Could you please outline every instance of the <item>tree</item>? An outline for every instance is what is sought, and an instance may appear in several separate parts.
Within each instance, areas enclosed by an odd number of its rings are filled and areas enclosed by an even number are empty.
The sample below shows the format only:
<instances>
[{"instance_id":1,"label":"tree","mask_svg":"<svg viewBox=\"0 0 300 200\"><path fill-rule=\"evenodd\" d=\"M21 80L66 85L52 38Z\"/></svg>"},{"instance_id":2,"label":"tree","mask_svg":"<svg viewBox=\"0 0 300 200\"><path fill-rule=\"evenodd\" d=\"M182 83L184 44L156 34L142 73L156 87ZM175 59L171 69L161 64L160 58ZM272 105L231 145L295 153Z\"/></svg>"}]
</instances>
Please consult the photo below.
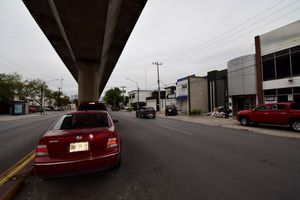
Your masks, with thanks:
<instances>
[{"instance_id":1,"label":"tree","mask_svg":"<svg viewBox=\"0 0 300 200\"><path fill-rule=\"evenodd\" d=\"M48 91L49 90L47 85L44 85L44 81L43 81L39 79L29 80L27 79L24 83L24 93L28 98L33 100L40 104L41 104L41 96L43 89Z\"/></svg>"},{"instance_id":2,"label":"tree","mask_svg":"<svg viewBox=\"0 0 300 200\"><path fill-rule=\"evenodd\" d=\"M120 102L122 102L123 98L121 94L121 90L118 88L116 87L107 91L106 92L104 98L104 99L106 103L115 107L115 106L119 106Z\"/></svg>"},{"instance_id":3,"label":"tree","mask_svg":"<svg viewBox=\"0 0 300 200\"><path fill-rule=\"evenodd\" d=\"M76 107L77 107L79 103L78 99L74 99L73 98L72 103L76 105Z\"/></svg>"},{"instance_id":4,"label":"tree","mask_svg":"<svg viewBox=\"0 0 300 200\"><path fill-rule=\"evenodd\" d=\"M23 84L21 75L20 75L16 73L11 74L7 74L3 73L4 74L0 74L0 101L6 101L13 100L14 95L23 96L23 90L24 84Z\"/></svg>"}]
</instances>

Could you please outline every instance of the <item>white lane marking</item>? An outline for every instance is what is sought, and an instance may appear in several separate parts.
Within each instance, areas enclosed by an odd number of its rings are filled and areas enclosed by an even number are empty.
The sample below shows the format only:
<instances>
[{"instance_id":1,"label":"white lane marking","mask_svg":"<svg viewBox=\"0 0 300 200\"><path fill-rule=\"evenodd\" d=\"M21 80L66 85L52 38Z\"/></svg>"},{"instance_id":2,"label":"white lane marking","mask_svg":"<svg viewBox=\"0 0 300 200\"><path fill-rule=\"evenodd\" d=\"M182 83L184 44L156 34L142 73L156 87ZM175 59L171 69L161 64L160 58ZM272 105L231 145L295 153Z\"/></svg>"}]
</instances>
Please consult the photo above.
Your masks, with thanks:
<instances>
[{"instance_id":1,"label":"white lane marking","mask_svg":"<svg viewBox=\"0 0 300 200\"><path fill-rule=\"evenodd\" d=\"M156 124L158 126L168 129L172 130L176 132L181 133L185 135L189 135L192 136L193 134L189 132L184 131L173 128L167 126Z\"/></svg>"}]
</instances>

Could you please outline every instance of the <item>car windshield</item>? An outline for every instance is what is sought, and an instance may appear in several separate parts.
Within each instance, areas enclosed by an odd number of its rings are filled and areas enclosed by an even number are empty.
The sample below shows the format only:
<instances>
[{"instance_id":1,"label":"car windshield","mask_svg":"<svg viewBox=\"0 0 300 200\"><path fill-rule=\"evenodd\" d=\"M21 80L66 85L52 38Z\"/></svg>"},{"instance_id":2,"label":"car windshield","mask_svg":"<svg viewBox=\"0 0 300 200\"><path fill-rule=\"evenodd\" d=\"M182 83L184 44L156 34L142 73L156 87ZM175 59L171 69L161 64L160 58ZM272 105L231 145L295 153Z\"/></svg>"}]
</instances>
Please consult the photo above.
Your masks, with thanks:
<instances>
[{"instance_id":1,"label":"car windshield","mask_svg":"<svg viewBox=\"0 0 300 200\"><path fill-rule=\"evenodd\" d=\"M110 126L109 123L108 117L106 113L98 113L96 114L72 114L63 116L60 120L58 120L52 128L52 130L63 130L76 129L89 128L108 127Z\"/></svg>"}]
</instances>

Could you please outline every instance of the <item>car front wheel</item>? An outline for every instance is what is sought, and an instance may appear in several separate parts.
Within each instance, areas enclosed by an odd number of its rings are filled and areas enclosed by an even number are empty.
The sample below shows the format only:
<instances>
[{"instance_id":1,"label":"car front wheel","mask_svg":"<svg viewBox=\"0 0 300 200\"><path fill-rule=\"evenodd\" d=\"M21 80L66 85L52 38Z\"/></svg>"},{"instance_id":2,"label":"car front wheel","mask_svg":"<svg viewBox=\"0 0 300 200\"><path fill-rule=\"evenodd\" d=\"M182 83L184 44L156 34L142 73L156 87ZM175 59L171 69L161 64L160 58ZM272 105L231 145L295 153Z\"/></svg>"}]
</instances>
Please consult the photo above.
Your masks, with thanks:
<instances>
[{"instance_id":1,"label":"car front wheel","mask_svg":"<svg viewBox=\"0 0 300 200\"><path fill-rule=\"evenodd\" d=\"M246 126L249 125L249 119L246 117L241 117L240 119L240 123L242 126Z\"/></svg>"},{"instance_id":2,"label":"car front wheel","mask_svg":"<svg viewBox=\"0 0 300 200\"><path fill-rule=\"evenodd\" d=\"M293 120L290 125L290 126L292 129L293 130L299 132L300 132L300 120Z\"/></svg>"}]
</instances>

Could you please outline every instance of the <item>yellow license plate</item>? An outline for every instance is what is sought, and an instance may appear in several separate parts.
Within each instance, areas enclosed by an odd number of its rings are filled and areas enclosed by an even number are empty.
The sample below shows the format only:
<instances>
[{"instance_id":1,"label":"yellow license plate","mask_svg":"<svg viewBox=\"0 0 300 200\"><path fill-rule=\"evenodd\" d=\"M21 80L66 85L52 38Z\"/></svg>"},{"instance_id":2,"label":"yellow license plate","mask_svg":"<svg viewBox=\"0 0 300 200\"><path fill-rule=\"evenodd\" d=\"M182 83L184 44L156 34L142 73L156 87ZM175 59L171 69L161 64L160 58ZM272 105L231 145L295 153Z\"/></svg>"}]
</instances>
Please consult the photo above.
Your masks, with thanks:
<instances>
[{"instance_id":1,"label":"yellow license plate","mask_svg":"<svg viewBox=\"0 0 300 200\"><path fill-rule=\"evenodd\" d=\"M70 152L74 152L85 151L89 150L89 143L87 142L78 142L76 143L70 143L69 153Z\"/></svg>"}]
</instances>

